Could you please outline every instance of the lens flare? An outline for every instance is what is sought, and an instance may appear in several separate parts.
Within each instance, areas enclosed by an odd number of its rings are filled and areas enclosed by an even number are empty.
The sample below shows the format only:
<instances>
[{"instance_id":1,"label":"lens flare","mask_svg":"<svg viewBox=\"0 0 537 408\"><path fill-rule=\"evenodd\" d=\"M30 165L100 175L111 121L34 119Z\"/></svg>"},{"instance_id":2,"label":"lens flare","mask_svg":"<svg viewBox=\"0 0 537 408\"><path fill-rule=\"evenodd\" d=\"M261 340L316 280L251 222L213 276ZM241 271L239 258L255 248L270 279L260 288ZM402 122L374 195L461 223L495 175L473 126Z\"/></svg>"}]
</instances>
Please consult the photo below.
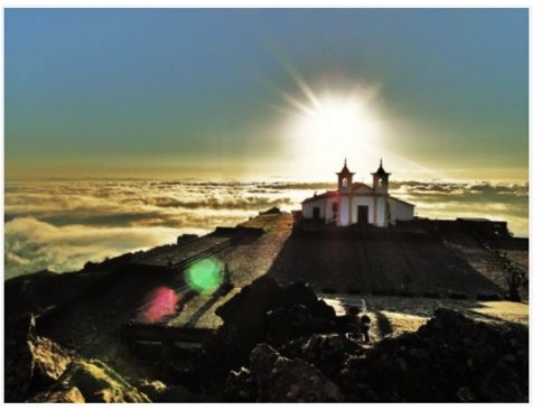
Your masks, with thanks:
<instances>
[{"instance_id":1,"label":"lens flare","mask_svg":"<svg viewBox=\"0 0 537 408\"><path fill-rule=\"evenodd\" d=\"M192 264L185 273L186 282L190 288L200 293L209 292L219 287L222 283L224 278L223 273L223 266L221 261L211 258L206 258Z\"/></svg>"},{"instance_id":2,"label":"lens flare","mask_svg":"<svg viewBox=\"0 0 537 408\"><path fill-rule=\"evenodd\" d=\"M150 323L161 322L168 316L175 314L177 310L177 305L179 301L179 297L175 291L167 287L162 286L155 289L147 295L142 310L142 320Z\"/></svg>"}]
</instances>

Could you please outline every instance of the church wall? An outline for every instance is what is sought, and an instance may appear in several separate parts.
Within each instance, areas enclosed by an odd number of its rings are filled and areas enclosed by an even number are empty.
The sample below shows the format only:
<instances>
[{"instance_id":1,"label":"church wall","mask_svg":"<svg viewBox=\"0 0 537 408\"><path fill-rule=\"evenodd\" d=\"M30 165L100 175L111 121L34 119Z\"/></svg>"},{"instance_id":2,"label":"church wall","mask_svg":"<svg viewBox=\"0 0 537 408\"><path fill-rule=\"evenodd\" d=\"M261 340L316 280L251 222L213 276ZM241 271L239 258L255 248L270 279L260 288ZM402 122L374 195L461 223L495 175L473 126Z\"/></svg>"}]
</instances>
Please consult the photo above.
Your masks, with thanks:
<instances>
[{"instance_id":1,"label":"church wall","mask_svg":"<svg viewBox=\"0 0 537 408\"><path fill-rule=\"evenodd\" d=\"M401 202L390 198L390 206L392 214L392 221L400 220L403 221L408 221L414 219L414 206L407 204Z\"/></svg>"},{"instance_id":2,"label":"church wall","mask_svg":"<svg viewBox=\"0 0 537 408\"><path fill-rule=\"evenodd\" d=\"M335 197L330 197L326 199L325 204L326 223L331 223L336 222L336 221L335 217L338 212L339 214L339 200L337 196ZM338 202L338 211L336 212L333 211L333 205Z\"/></svg>"},{"instance_id":3,"label":"church wall","mask_svg":"<svg viewBox=\"0 0 537 408\"><path fill-rule=\"evenodd\" d=\"M343 226L347 226L350 225L351 221L349 217L349 212L350 198L347 196L341 196L339 206L339 225Z\"/></svg>"},{"instance_id":4,"label":"church wall","mask_svg":"<svg viewBox=\"0 0 537 408\"><path fill-rule=\"evenodd\" d=\"M376 202L377 200L377 220L376 225L379 226L385 226L387 225L386 214L386 198L384 197L377 197Z\"/></svg>"},{"instance_id":5,"label":"church wall","mask_svg":"<svg viewBox=\"0 0 537 408\"><path fill-rule=\"evenodd\" d=\"M302 210L303 218L309 219L313 219L314 217L314 208L319 208L319 212L320 216L321 219L325 219L325 201L324 199L321 199L317 200L302 204Z\"/></svg>"}]
</instances>

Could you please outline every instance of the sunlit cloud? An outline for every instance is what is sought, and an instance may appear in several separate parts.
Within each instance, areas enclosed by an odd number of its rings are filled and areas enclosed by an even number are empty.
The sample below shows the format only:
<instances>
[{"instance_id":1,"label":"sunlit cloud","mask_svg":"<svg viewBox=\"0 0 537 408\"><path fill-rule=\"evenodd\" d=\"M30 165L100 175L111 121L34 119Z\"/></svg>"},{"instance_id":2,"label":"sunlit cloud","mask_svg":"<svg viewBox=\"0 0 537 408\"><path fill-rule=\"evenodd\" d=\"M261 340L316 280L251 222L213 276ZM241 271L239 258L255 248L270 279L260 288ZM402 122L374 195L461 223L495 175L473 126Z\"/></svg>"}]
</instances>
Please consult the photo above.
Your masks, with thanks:
<instances>
[{"instance_id":1,"label":"sunlit cloud","mask_svg":"<svg viewBox=\"0 0 537 408\"><path fill-rule=\"evenodd\" d=\"M5 223L5 274L7 278L23 273L34 272L38 270L47 269L59 272L81 269L87 261L101 261L108 257L116 256L123 253L146 249L171 241L176 237L178 231L172 228L162 227L145 228L113 227L98 227L83 225L70 225L58 227L31 217L19 217Z\"/></svg>"},{"instance_id":2,"label":"sunlit cloud","mask_svg":"<svg viewBox=\"0 0 537 408\"><path fill-rule=\"evenodd\" d=\"M453 219L462 217L483 218L508 222L508 227L515 235L528 236L529 204L529 183L523 183L457 182L432 182L406 181L406 182L392 182L392 193L405 200L415 203L417 215L423 217L439 219Z\"/></svg>"},{"instance_id":3,"label":"sunlit cloud","mask_svg":"<svg viewBox=\"0 0 537 408\"><path fill-rule=\"evenodd\" d=\"M106 258L174 242L178 235L185 233L203 234L211 232L218 226L233 226L275 205L285 211L298 210L303 200L316 192L321 193L335 188L335 183L292 181L250 182L152 181L122 180L116 181L96 181L88 180L74 183L65 181L7 183L5 193L5 277L45 269L61 272L78 270L88 261L99 262ZM461 217L480 217L508 221L510 230L517 235L528 236L528 183L401 181L393 180L390 184L390 192L397 197L415 204L418 217L450 219Z\"/></svg>"}]
</instances>

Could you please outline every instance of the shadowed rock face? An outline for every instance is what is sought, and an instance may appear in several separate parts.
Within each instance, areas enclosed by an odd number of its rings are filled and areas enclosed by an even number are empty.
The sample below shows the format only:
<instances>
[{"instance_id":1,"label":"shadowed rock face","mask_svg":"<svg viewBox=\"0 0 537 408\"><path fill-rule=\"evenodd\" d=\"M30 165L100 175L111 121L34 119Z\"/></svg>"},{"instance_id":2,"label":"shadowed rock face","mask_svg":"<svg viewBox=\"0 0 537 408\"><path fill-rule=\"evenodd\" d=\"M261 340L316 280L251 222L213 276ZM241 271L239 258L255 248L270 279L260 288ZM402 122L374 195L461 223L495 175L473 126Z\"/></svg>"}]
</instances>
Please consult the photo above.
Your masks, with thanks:
<instances>
[{"instance_id":1,"label":"shadowed rock face","mask_svg":"<svg viewBox=\"0 0 537 408\"><path fill-rule=\"evenodd\" d=\"M101 361L84 359L49 339L35 334L35 322L32 316L10 321L6 336L6 402L148 402L150 396L153 401L164 401L321 402L528 402L528 331L527 327L509 324L493 325L475 321L449 309L437 309L433 317L415 332L387 338L374 344L363 344L357 326L343 321L303 283L284 287L268 278L262 278L246 288L219 310L224 319L224 323L205 359L197 368L199 378L214 373L216 389L194 392L182 385L180 378L168 377L166 383L151 379L134 386ZM181 361L175 361L176 368L179 372Z\"/></svg>"},{"instance_id":2,"label":"shadowed rock face","mask_svg":"<svg viewBox=\"0 0 537 408\"><path fill-rule=\"evenodd\" d=\"M72 402L76 403L85 402L117 403L128 402L150 402L149 398L143 393L129 384L116 373L103 363L95 360L89 361L76 360L72 362L68 365L60 378L48 388L41 389L38 393L33 395L28 401L31 402Z\"/></svg>"},{"instance_id":3,"label":"shadowed rock face","mask_svg":"<svg viewBox=\"0 0 537 408\"><path fill-rule=\"evenodd\" d=\"M150 402L147 396L139 391L128 383L105 364L99 361L95 360L93 361L77 361L70 364L58 382L58 386L68 389L75 387L79 389L87 402Z\"/></svg>"},{"instance_id":4,"label":"shadowed rock face","mask_svg":"<svg viewBox=\"0 0 537 408\"><path fill-rule=\"evenodd\" d=\"M433 317L416 332L387 338L373 345L364 345L357 330L348 331L349 325L338 324L340 318L326 311L307 286L298 284L284 288L267 278L262 278L252 284L221 308L224 324L218 334L222 340L235 353L228 362L233 370L228 377L224 394L229 401L260 402L292 401L403 402L523 402L528 401L528 329L523 326L509 324L495 325L478 322L450 309L437 309ZM312 324L316 317L326 324L320 327ZM242 358L246 352L250 356L246 359Z\"/></svg>"},{"instance_id":5,"label":"shadowed rock face","mask_svg":"<svg viewBox=\"0 0 537 408\"><path fill-rule=\"evenodd\" d=\"M217 314L223 318L224 324L218 331L217 336L219 343L223 349L221 353L225 356L225 363L227 367L236 368L247 361L250 351L259 343L270 339L271 343L276 344L301 336L317 332L328 332L336 330L336 316L334 310L316 297L313 291L306 285L302 283L297 283L284 288L271 278L267 277L262 277L243 289L238 295L216 310Z\"/></svg>"},{"instance_id":6,"label":"shadowed rock face","mask_svg":"<svg viewBox=\"0 0 537 408\"><path fill-rule=\"evenodd\" d=\"M35 335L35 321L32 315L27 318L19 319L17 323L11 322L9 334L6 338L5 386L6 396L6 402L90 402L149 402L147 396L132 386L105 364L96 360L85 360L71 351L68 351L50 339Z\"/></svg>"},{"instance_id":7,"label":"shadowed rock face","mask_svg":"<svg viewBox=\"0 0 537 408\"><path fill-rule=\"evenodd\" d=\"M521 326L496 326L475 322L456 312L446 309L438 309L433 318L416 332L393 338L388 338L376 344L364 358L350 357L342 368L342 385L350 400L396 402L404 401L421 402L468 402L472 401L487 402L523 402L528 400L528 329Z\"/></svg>"},{"instance_id":8,"label":"shadowed rock face","mask_svg":"<svg viewBox=\"0 0 537 408\"><path fill-rule=\"evenodd\" d=\"M48 338L38 336L30 345L33 357L35 363L32 382L33 386L47 386L51 385L58 380L72 361L72 355Z\"/></svg>"},{"instance_id":9,"label":"shadowed rock face","mask_svg":"<svg viewBox=\"0 0 537 408\"><path fill-rule=\"evenodd\" d=\"M35 338L35 319L30 315L11 322L8 331L6 326L5 349L5 402L20 402L24 400L28 392L35 365L31 348L31 343Z\"/></svg>"},{"instance_id":10,"label":"shadowed rock face","mask_svg":"<svg viewBox=\"0 0 537 408\"><path fill-rule=\"evenodd\" d=\"M307 401L388 402L528 402L528 331L526 327L515 325L494 325L476 322L452 310L438 308L433 318L416 332L382 340L378 343L364 349L351 333L313 334L286 342L274 348L265 344L257 345L251 352L247 366L230 372L225 389L225 397L230 401L253 402L303 402Z\"/></svg>"},{"instance_id":11,"label":"shadowed rock face","mask_svg":"<svg viewBox=\"0 0 537 408\"><path fill-rule=\"evenodd\" d=\"M246 395L260 402L344 402L344 396L339 387L333 383L316 367L300 359L291 359L284 357L271 347L265 344L258 344L250 355L250 373L246 372L251 378L248 385L249 391L248 395L241 392L244 374L231 372L226 385L226 396L228 400L241 401Z\"/></svg>"},{"instance_id":12,"label":"shadowed rock face","mask_svg":"<svg viewBox=\"0 0 537 408\"><path fill-rule=\"evenodd\" d=\"M77 387L70 387L72 388L54 390L50 391L45 391L34 396L27 402L36 402L57 403L55 402L64 403L84 403L86 402L83 396L80 391Z\"/></svg>"}]
</instances>

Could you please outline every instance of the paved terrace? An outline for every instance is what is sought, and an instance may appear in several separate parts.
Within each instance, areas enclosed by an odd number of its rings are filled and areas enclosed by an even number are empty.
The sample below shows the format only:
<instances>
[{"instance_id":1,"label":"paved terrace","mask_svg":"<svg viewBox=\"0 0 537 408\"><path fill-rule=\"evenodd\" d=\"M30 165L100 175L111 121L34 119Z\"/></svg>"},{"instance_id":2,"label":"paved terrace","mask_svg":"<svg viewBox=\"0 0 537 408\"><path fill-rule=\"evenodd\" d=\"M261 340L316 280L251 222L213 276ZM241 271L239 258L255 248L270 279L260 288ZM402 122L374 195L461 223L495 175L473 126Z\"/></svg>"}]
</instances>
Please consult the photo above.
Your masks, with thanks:
<instances>
[{"instance_id":1,"label":"paved terrace","mask_svg":"<svg viewBox=\"0 0 537 408\"><path fill-rule=\"evenodd\" d=\"M263 228L264 234L241 236L234 240L235 229L224 229L192 241L157 248L133 259L115 272L110 277L70 304L41 319L42 332L64 343L81 345L80 350L88 356L103 359L115 367L130 364L121 343L121 326L134 320L141 321L141 307L147 303L147 295L159 287L184 289L184 268L194 259L200 259L207 255L219 259L227 265L234 290L201 295L190 292L180 292L181 311L156 324L175 327L216 328L223 322L214 314L214 310L255 279L267 273L286 283L301 280L309 281L322 297L330 290L330 296L348 296L368 299L368 304L374 305L375 296L379 299L384 295L413 296L412 301L419 302L426 293L444 296L453 293L463 294L472 303L480 293L502 293L500 278L503 272L486 259L486 252L465 235L445 240L429 236L428 232L412 226L417 239L384 239L390 231L381 231L376 239L346 239L311 237L293 233L293 220L290 214L272 214L255 217L241 227ZM398 297L390 296L395 302Z\"/></svg>"}]
</instances>

